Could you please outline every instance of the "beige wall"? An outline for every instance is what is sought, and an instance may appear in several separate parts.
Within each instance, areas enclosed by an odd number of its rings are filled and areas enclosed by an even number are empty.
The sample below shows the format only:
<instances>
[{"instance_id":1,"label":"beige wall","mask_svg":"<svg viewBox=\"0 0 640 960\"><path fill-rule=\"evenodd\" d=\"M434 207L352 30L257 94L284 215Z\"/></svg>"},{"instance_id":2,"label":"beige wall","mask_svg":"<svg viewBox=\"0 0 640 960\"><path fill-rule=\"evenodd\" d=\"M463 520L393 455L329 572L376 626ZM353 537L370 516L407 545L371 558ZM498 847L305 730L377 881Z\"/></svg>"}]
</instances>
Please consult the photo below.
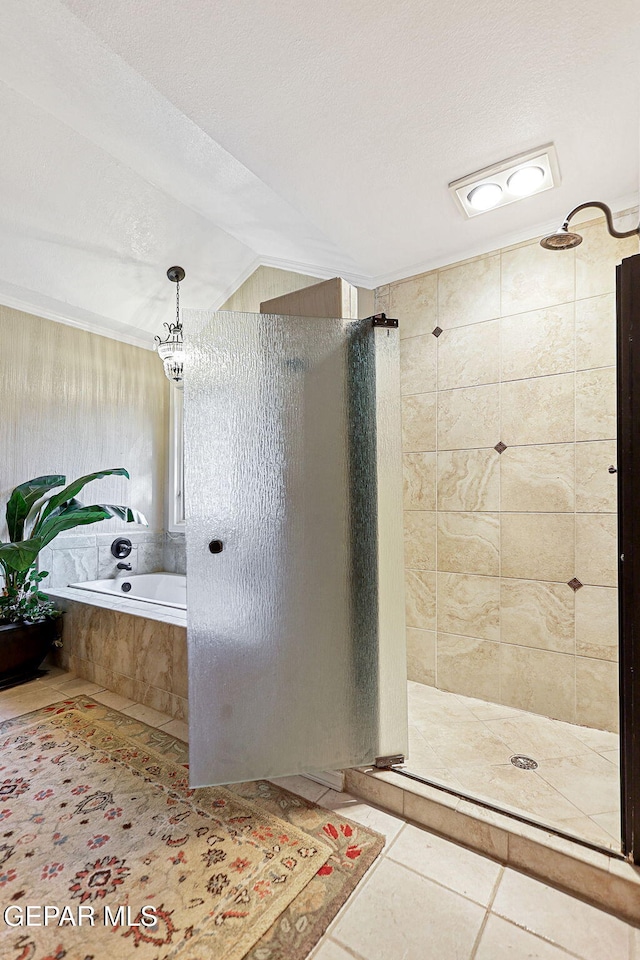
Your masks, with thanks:
<instances>
[{"instance_id":1,"label":"beige wall","mask_svg":"<svg viewBox=\"0 0 640 960\"><path fill-rule=\"evenodd\" d=\"M617 723L616 478L607 471L615 461L615 263L639 251L637 240L614 241L597 220L583 229L584 242L575 251L545 252L535 240L378 289L375 307L400 318L408 658L410 678L448 690L591 726L614 729ZM583 585L575 592L568 583L576 577ZM507 444L501 455L494 446Z\"/></svg>"},{"instance_id":2,"label":"beige wall","mask_svg":"<svg viewBox=\"0 0 640 960\"><path fill-rule=\"evenodd\" d=\"M62 473L70 480L98 469L125 466L132 480L108 477L85 488L81 500L126 503L144 512L152 528L163 529L168 421L168 384L156 353L4 307L0 307L0 496L2 500L0 539L8 536L4 522L4 503L12 487L39 474ZM103 533L122 526L118 521L111 521L90 527L81 528L81 532Z\"/></svg>"},{"instance_id":3,"label":"beige wall","mask_svg":"<svg viewBox=\"0 0 640 960\"><path fill-rule=\"evenodd\" d=\"M260 266L254 272L222 306L221 310L252 312L260 313L260 303L318 283L321 278L308 276L265 266ZM358 317L367 317L373 313L373 291L358 287Z\"/></svg>"}]
</instances>

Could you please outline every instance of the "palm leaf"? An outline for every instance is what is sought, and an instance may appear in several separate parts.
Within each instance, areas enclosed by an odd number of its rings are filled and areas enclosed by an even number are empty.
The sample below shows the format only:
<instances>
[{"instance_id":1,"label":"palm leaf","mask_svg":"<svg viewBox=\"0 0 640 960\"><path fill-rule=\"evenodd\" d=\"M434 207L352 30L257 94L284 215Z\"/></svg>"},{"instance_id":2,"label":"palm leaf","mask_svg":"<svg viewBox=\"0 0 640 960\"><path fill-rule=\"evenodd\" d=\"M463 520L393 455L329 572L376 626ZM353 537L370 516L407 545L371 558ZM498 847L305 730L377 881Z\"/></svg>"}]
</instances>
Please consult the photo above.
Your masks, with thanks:
<instances>
[{"instance_id":1,"label":"palm leaf","mask_svg":"<svg viewBox=\"0 0 640 960\"><path fill-rule=\"evenodd\" d=\"M126 506L107 504L82 505L78 500L74 500L69 503L59 507L55 514L51 514L40 524L37 539L44 546L62 532L80 525L85 525L112 518L116 518L126 522L133 522L147 525L147 521L141 513Z\"/></svg>"},{"instance_id":2,"label":"palm leaf","mask_svg":"<svg viewBox=\"0 0 640 960\"><path fill-rule=\"evenodd\" d=\"M34 527L32 534L37 534L46 518L68 501L72 501L83 488L87 484L92 481L113 475L124 476L129 480L129 474L125 468L114 468L100 471L78 478L51 498Z\"/></svg>"},{"instance_id":3,"label":"palm leaf","mask_svg":"<svg viewBox=\"0 0 640 960\"><path fill-rule=\"evenodd\" d=\"M30 510L38 500L52 489L65 483L66 477L62 475L46 475L35 478L17 486L12 492L6 507L6 519L10 541L22 541L24 534L24 525Z\"/></svg>"},{"instance_id":4,"label":"palm leaf","mask_svg":"<svg viewBox=\"0 0 640 960\"><path fill-rule=\"evenodd\" d=\"M0 562L6 569L18 572L24 572L28 570L35 561L44 544L40 538L32 539L15 543L0 543Z\"/></svg>"}]
</instances>

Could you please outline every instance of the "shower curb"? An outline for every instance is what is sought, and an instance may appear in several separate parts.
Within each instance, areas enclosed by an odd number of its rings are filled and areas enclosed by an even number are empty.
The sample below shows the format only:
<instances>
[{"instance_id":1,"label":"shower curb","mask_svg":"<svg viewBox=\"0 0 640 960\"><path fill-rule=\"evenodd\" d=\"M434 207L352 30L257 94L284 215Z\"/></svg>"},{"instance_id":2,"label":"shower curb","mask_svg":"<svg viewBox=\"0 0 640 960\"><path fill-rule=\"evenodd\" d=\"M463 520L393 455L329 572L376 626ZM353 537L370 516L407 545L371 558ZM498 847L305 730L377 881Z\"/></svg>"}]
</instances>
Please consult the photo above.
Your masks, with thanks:
<instances>
[{"instance_id":1,"label":"shower curb","mask_svg":"<svg viewBox=\"0 0 640 960\"><path fill-rule=\"evenodd\" d=\"M455 842L566 892L635 925L640 927L640 867L633 866L613 853L595 850L461 798L431 786L414 781L392 771L383 771L367 768L345 770L345 790Z\"/></svg>"}]
</instances>

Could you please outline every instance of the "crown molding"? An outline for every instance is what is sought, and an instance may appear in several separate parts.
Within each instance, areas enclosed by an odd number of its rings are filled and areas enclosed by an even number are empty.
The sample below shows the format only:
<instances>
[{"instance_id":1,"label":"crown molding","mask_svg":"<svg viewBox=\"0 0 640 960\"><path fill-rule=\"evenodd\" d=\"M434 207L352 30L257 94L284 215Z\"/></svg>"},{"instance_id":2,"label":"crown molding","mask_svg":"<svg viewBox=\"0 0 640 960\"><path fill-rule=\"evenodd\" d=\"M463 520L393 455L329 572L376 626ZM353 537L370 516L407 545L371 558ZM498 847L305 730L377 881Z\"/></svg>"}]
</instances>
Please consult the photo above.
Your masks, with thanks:
<instances>
[{"instance_id":1,"label":"crown molding","mask_svg":"<svg viewBox=\"0 0 640 960\"><path fill-rule=\"evenodd\" d=\"M304 262L261 255L256 256L242 270L228 287L207 309L217 311L260 266L268 267L313 277L322 280L339 276L356 286L371 289L435 270L451 266L513 246L530 241L558 229L560 220L540 223L500 238L498 247L492 242L478 245L456 253L415 263L389 273L372 276L356 274L351 271ZM15 309L94 334L123 342L147 350L155 349L150 335L145 336L133 326L62 303L39 293L0 282L0 304ZM615 217L638 215L638 195L626 195L610 203ZM594 219L585 210L583 219L576 221L583 223Z\"/></svg>"},{"instance_id":2,"label":"crown molding","mask_svg":"<svg viewBox=\"0 0 640 960\"><path fill-rule=\"evenodd\" d=\"M0 305L82 330L86 332L116 340L144 349L151 350L155 349L152 340L149 336L145 337L133 326L110 320L108 318L62 304L52 299L30 291L8 292L0 283ZM76 316L69 316L72 311ZM115 328L114 323L119 324Z\"/></svg>"},{"instance_id":3,"label":"crown molding","mask_svg":"<svg viewBox=\"0 0 640 960\"><path fill-rule=\"evenodd\" d=\"M525 229L508 234L500 238L497 247L495 240L468 248L456 254L454 260L450 254L416 263L392 272L372 277L366 285L374 288L435 270L459 264L475 258L488 255L497 251L531 241L555 231L563 221L559 218L530 226ZM638 194L621 197L610 203L615 218L628 215L638 210ZM585 209L585 220L595 219Z\"/></svg>"},{"instance_id":4,"label":"crown molding","mask_svg":"<svg viewBox=\"0 0 640 960\"><path fill-rule=\"evenodd\" d=\"M215 299L209 308L212 312L220 309L220 308L261 265L260 259L256 257L240 272L232 283L228 286L224 292Z\"/></svg>"}]
</instances>

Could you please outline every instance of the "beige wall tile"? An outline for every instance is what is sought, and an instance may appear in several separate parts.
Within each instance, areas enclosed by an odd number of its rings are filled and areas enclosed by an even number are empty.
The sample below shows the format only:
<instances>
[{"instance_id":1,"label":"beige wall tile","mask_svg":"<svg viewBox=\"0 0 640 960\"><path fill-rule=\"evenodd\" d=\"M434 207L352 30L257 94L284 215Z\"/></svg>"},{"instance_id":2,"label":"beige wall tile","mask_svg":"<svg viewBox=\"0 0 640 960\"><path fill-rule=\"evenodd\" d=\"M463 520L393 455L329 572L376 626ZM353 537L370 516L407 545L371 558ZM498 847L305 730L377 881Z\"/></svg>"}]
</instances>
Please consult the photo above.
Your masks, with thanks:
<instances>
[{"instance_id":1,"label":"beige wall tile","mask_svg":"<svg viewBox=\"0 0 640 960\"><path fill-rule=\"evenodd\" d=\"M176 719L184 721L188 723L189 718L188 701L186 698L178 696L174 694L172 698L172 716Z\"/></svg>"},{"instance_id":2,"label":"beige wall tile","mask_svg":"<svg viewBox=\"0 0 640 960\"><path fill-rule=\"evenodd\" d=\"M475 260L439 271L438 306L439 325L446 330L451 328L497 318L500 314L500 254L495 254L488 257Z\"/></svg>"},{"instance_id":3,"label":"beige wall tile","mask_svg":"<svg viewBox=\"0 0 640 960\"><path fill-rule=\"evenodd\" d=\"M501 641L507 643L571 654L575 652L575 640L574 609L575 595L572 589L564 583L540 582L529 580L514 580L502 578L501 583Z\"/></svg>"},{"instance_id":4,"label":"beige wall tile","mask_svg":"<svg viewBox=\"0 0 640 960\"><path fill-rule=\"evenodd\" d=\"M384 312L389 316L390 290L390 284L386 284L375 288L374 292L374 309L375 313Z\"/></svg>"},{"instance_id":5,"label":"beige wall tile","mask_svg":"<svg viewBox=\"0 0 640 960\"><path fill-rule=\"evenodd\" d=\"M500 322L495 320L456 329L445 330L437 340L438 360L438 389L442 390L498 382L500 378Z\"/></svg>"},{"instance_id":6,"label":"beige wall tile","mask_svg":"<svg viewBox=\"0 0 640 960\"><path fill-rule=\"evenodd\" d=\"M500 578L448 573L438 573L437 582L437 628L439 633L460 635L492 640L500 640Z\"/></svg>"},{"instance_id":7,"label":"beige wall tile","mask_svg":"<svg viewBox=\"0 0 640 960\"><path fill-rule=\"evenodd\" d=\"M576 312L576 369L587 369L605 366L612 366L616 364L616 312L615 295L611 293L601 296L577 301L575 306Z\"/></svg>"},{"instance_id":8,"label":"beige wall tile","mask_svg":"<svg viewBox=\"0 0 640 960\"><path fill-rule=\"evenodd\" d=\"M417 570L435 570L436 564L436 511L404 511L404 555L406 568Z\"/></svg>"},{"instance_id":9,"label":"beige wall tile","mask_svg":"<svg viewBox=\"0 0 640 960\"><path fill-rule=\"evenodd\" d=\"M576 723L617 732L619 727L618 664L609 661L579 657L576 660Z\"/></svg>"},{"instance_id":10,"label":"beige wall tile","mask_svg":"<svg viewBox=\"0 0 640 960\"><path fill-rule=\"evenodd\" d=\"M437 324L437 272L417 276L397 283L390 284L389 297L389 307L390 315L399 320L400 338L405 338L430 334Z\"/></svg>"},{"instance_id":11,"label":"beige wall tile","mask_svg":"<svg viewBox=\"0 0 640 960\"><path fill-rule=\"evenodd\" d=\"M492 448L488 449L443 451L437 454L437 506L439 510L450 511L498 511L500 503L500 455Z\"/></svg>"},{"instance_id":12,"label":"beige wall tile","mask_svg":"<svg viewBox=\"0 0 640 960\"><path fill-rule=\"evenodd\" d=\"M545 309L503 318L501 322L501 344L502 380L523 379L574 371L575 361L574 334L574 303L568 303Z\"/></svg>"},{"instance_id":13,"label":"beige wall tile","mask_svg":"<svg viewBox=\"0 0 640 960\"><path fill-rule=\"evenodd\" d=\"M613 587L617 585L617 516L612 514L577 514L576 519L576 555L575 576L584 584L588 584Z\"/></svg>"},{"instance_id":14,"label":"beige wall tile","mask_svg":"<svg viewBox=\"0 0 640 960\"><path fill-rule=\"evenodd\" d=\"M135 676L136 651L134 637L135 621L139 618L103 609L101 627L102 665L116 673L131 677ZM116 692L122 692L119 688Z\"/></svg>"},{"instance_id":15,"label":"beige wall tile","mask_svg":"<svg viewBox=\"0 0 640 960\"><path fill-rule=\"evenodd\" d=\"M435 685L436 644L435 631L430 631L414 628L407 628L406 632L407 652L407 672L409 680L429 685Z\"/></svg>"},{"instance_id":16,"label":"beige wall tile","mask_svg":"<svg viewBox=\"0 0 640 960\"><path fill-rule=\"evenodd\" d=\"M593 370L576 372L576 441L590 440L615 439L617 435L616 412L616 370L612 367Z\"/></svg>"},{"instance_id":17,"label":"beige wall tile","mask_svg":"<svg viewBox=\"0 0 640 960\"><path fill-rule=\"evenodd\" d=\"M615 460L615 262L638 249L638 241L616 243L598 222L583 228L584 243L576 250L554 255L534 241L379 289L375 307L400 318L403 413L403 457L409 662L414 679L439 686L455 683L457 649L467 662L500 663L498 682L487 666L481 680L491 692L480 693L469 668L467 693L569 720L575 717L575 652L585 664L610 663L617 653L616 582L616 476L607 472ZM510 675L523 687L515 700L499 696L499 683L508 684ZM602 716L611 724L610 710L596 700L583 711L585 717ZM575 576L586 585L575 594L567 584ZM501 456L493 448L499 440L508 446ZM436 324L444 331L438 339L431 335ZM433 665L435 647L443 658ZM438 571L435 601L434 561Z\"/></svg>"},{"instance_id":18,"label":"beige wall tile","mask_svg":"<svg viewBox=\"0 0 640 960\"><path fill-rule=\"evenodd\" d=\"M617 512L617 475L609 473L609 467L617 465L616 440L603 440L602 441L582 442L576 444L576 511L581 512Z\"/></svg>"},{"instance_id":19,"label":"beige wall tile","mask_svg":"<svg viewBox=\"0 0 640 960\"><path fill-rule=\"evenodd\" d=\"M583 243L575 249L576 261L576 298L580 299L605 294L615 290L616 265L621 259L638 253L638 238L634 237L623 240L617 240L609 235L604 220L578 230L583 237Z\"/></svg>"},{"instance_id":20,"label":"beige wall tile","mask_svg":"<svg viewBox=\"0 0 640 960\"><path fill-rule=\"evenodd\" d=\"M427 453L411 453L403 455L403 500L405 509L426 510L434 510L436 506L436 452Z\"/></svg>"},{"instance_id":21,"label":"beige wall tile","mask_svg":"<svg viewBox=\"0 0 640 960\"><path fill-rule=\"evenodd\" d=\"M497 701L499 697L499 644L486 640L438 633L437 638L437 684L440 689L484 699Z\"/></svg>"},{"instance_id":22,"label":"beige wall tile","mask_svg":"<svg viewBox=\"0 0 640 960\"><path fill-rule=\"evenodd\" d=\"M434 391L436 386L437 339L431 333L427 335L400 340L400 379L402 395L421 394Z\"/></svg>"},{"instance_id":23,"label":"beige wall tile","mask_svg":"<svg viewBox=\"0 0 640 960\"><path fill-rule=\"evenodd\" d=\"M439 571L495 576L499 574L499 554L500 524L498 515L491 513L471 513L439 512L438 517L437 548L438 552L438 567Z\"/></svg>"},{"instance_id":24,"label":"beige wall tile","mask_svg":"<svg viewBox=\"0 0 640 960\"><path fill-rule=\"evenodd\" d=\"M544 250L536 240L528 244L507 250L502 252L502 316L510 316L520 312L527 312L571 301L574 297L574 268L575 262L574 251L569 251L559 254Z\"/></svg>"},{"instance_id":25,"label":"beige wall tile","mask_svg":"<svg viewBox=\"0 0 640 960\"><path fill-rule=\"evenodd\" d=\"M393 783L388 782L379 775L372 776L356 769L344 770L345 790L369 801L386 810L402 815L403 809L403 790Z\"/></svg>"},{"instance_id":26,"label":"beige wall tile","mask_svg":"<svg viewBox=\"0 0 640 960\"><path fill-rule=\"evenodd\" d=\"M435 630L436 624L436 574L419 571L405 570L405 598L406 626L429 630Z\"/></svg>"},{"instance_id":27,"label":"beige wall tile","mask_svg":"<svg viewBox=\"0 0 640 960\"><path fill-rule=\"evenodd\" d=\"M500 701L508 705L574 723L575 709L574 656L505 644L500 644Z\"/></svg>"},{"instance_id":28,"label":"beige wall tile","mask_svg":"<svg viewBox=\"0 0 640 960\"><path fill-rule=\"evenodd\" d=\"M576 606L576 651L579 656L614 661L618 660L618 594L616 588L587 585L577 591L575 598Z\"/></svg>"},{"instance_id":29,"label":"beige wall tile","mask_svg":"<svg viewBox=\"0 0 640 960\"><path fill-rule=\"evenodd\" d=\"M554 512L573 512L575 503L574 490L575 462L574 444L549 444L514 447L508 447L500 457L501 509L505 511Z\"/></svg>"},{"instance_id":30,"label":"beige wall tile","mask_svg":"<svg viewBox=\"0 0 640 960\"><path fill-rule=\"evenodd\" d=\"M521 579L568 582L574 575L574 516L565 514L525 514L503 513L501 517L501 576Z\"/></svg>"},{"instance_id":31,"label":"beige wall tile","mask_svg":"<svg viewBox=\"0 0 640 960\"><path fill-rule=\"evenodd\" d=\"M188 697L188 669L187 646L187 636L186 628L175 626L172 627L172 648L173 668L171 689L174 694L174 708L171 713L175 716L175 700L182 699Z\"/></svg>"},{"instance_id":32,"label":"beige wall tile","mask_svg":"<svg viewBox=\"0 0 640 960\"><path fill-rule=\"evenodd\" d=\"M135 668L134 677L162 690L171 691L172 685L173 656L172 651L172 630L171 625L135 616L134 636L135 652Z\"/></svg>"},{"instance_id":33,"label":"beige wall tile","mask_svg":"<svg viewBox=\"0 0 640 960\"><path fill-rule=\"evenodd\" d=\"M436 393L428 393L402 398L402 429L403 451L430 451L436 449Z\"/></svg>"},{"instance_id":34,"label":"beige wall tile","mask_svg":"<svg viewBox=\"0 0 640 960\"><path fill-rule=\"evenodd\" d=\"M533 379L506 382L501 385L501 440L508 446L518 445L574 442L574 374L563 374Z\"/></svg>"},{"instance_id":35,"label":"beige wall tile","mask_svg":"<svg viewBox=\"0 0 640 960\"><path fill-rule=\"evenodd\" d=\"M500 419L499 394L500 388L498 384L493 384L448 391L441 391L438 395L438 450L492 447L498 442Z\"/></svg>"}]
</instances>

